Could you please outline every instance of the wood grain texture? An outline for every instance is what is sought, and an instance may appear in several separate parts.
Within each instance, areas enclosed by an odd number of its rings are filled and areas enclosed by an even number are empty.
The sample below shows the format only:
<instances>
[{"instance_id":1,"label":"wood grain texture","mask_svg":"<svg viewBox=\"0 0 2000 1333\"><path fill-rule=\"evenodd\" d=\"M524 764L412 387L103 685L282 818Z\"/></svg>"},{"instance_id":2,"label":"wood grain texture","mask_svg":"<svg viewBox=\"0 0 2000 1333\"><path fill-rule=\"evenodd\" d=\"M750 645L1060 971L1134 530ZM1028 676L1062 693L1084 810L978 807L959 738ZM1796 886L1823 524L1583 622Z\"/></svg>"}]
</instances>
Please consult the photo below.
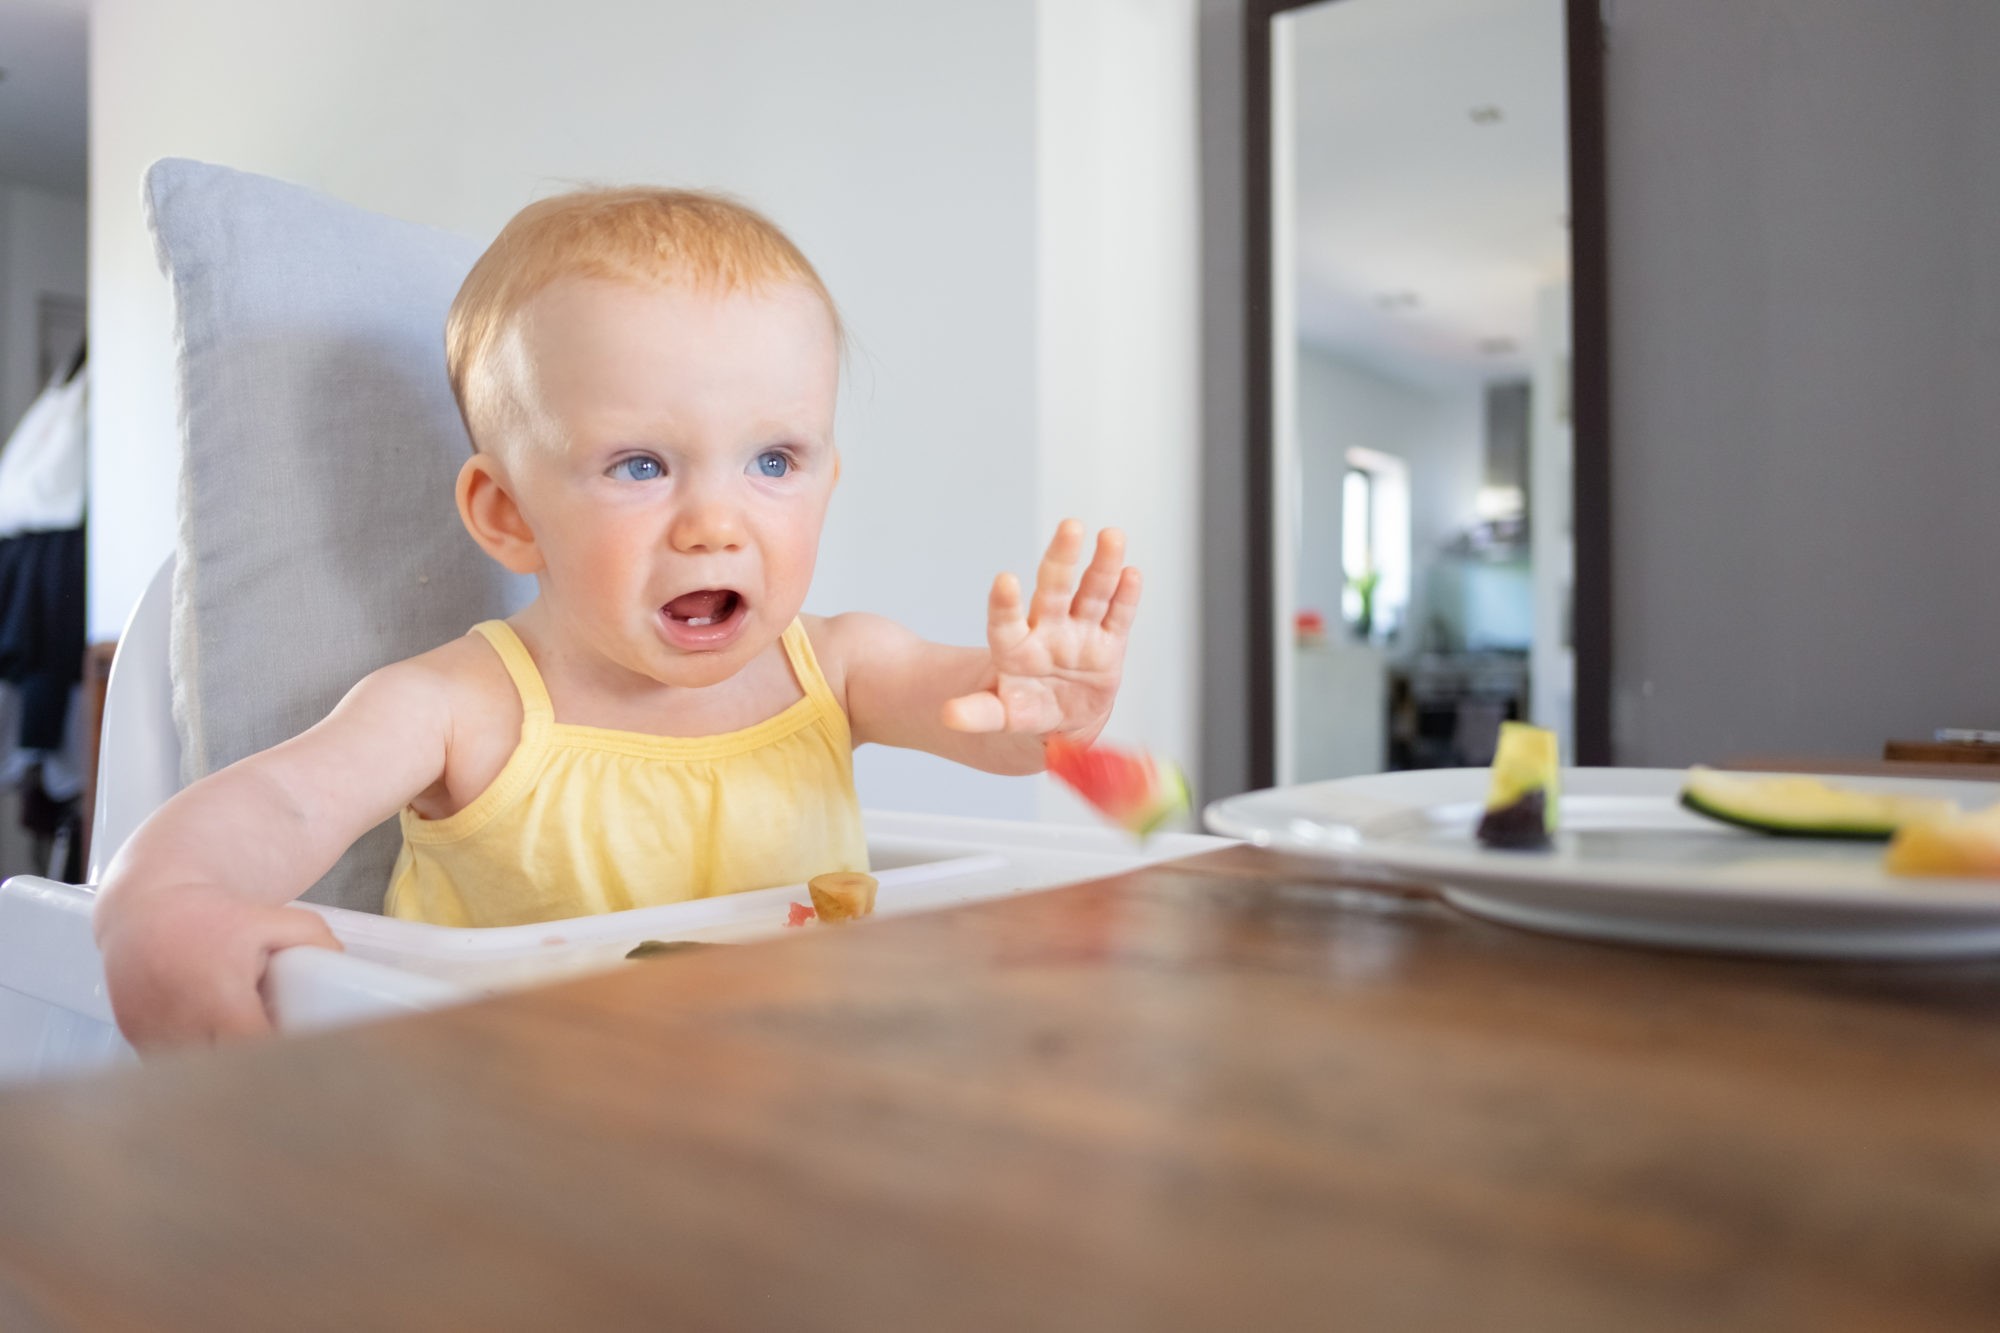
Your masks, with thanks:
<instances>
[{"instance_id":1,"label":"wood grain texture","mask_svg":"<svg viewBox=\"0 0 2000 1333\"><path fill-rule=\"evenodd\" d=\"M1985 743L1891 740L1885 743L1884 756L1885 761L1910 762L1931 765L1986 765L2000 767L2000 744Z\"/></svg>"},{"instance_id":2,"label":"wood grain texture","mask_svg":"<svg viewBox=\"0 0 2000 1333\"><path fill-rule=\"evenodd\" d=\"M1959 781L2000 781L2000 766L1987 766L1977 763L1927 761L1890 755L1883 759L1862 759L1842 756L1796 755L1752 755L1733 758L1715 766L1724 769L1746 771L1783 772L1852 777L1940 778Z\"/></svg>"},{"instance_id":3,"label":"wood grain texture","mask_svg":"<svg viewBox=\"0 0 2000 1333\"><path fill-rule=\"evenodd\" d=\"M0 1328L13 1329L985 1329L1514 1328L1544 1330L1992 1328L2000 1291L2000 965L1837 965L1731 960L1549 940L1465 919L1425 896L1340 886L1321 869L1240 850L1045 894L652 961L552 988L364 1029L159 1060L140 1070L0 1097Z\"/></svg>"}]
</instances>

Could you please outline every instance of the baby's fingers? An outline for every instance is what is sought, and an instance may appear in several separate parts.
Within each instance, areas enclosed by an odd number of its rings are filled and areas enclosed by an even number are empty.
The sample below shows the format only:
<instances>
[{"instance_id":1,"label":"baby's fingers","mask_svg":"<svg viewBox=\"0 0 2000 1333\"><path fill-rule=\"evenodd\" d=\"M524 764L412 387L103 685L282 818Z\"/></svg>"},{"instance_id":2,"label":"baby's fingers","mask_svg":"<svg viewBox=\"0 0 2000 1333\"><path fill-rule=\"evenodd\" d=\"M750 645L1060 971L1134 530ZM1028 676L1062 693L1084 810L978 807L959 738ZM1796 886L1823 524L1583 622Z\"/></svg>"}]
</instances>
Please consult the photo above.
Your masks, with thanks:
<instances>
[{"instance_id":1,"label":"baby's fingers","mask_svg":"<svg viewBox=\"0 0 2000 1333\"><path fill-rule=\"evenodd\" d=\"M1109 633L1122 637L1128 634L1136 615L1142 591L1142 580L1139 569L1127 566L1122 573L1102 625Z\"/></svg>"},{"instance_id":2,"label":"baby's fingers","mask_svg":"<svg viewBox=\"0 0 2000 1333\"><path fill-rule=\"evenodd\" d=\"M1068 611L1071 616L1088 624L1098 624L1104 619L1109 599L1113 596L1119 579L1125 548L1125 538L1119 529L1111 528L1099 532L1094 557L1081 578L1074 601Z\"/></svg>"},{"instance_id":3,"label":"baby's fingers","mask_svg":"<svg viewBox=\"0 0 2000 1333\"><path fill-rule=\"evenodd\" d=\"M989 690L950 699L943 705L942 722L951 730L968 733L991 733L1005 730L1007 722L1006 709L999 697Z\"/></svg>"},{"instance_id":4,"label":"baby's fingers","mask_svg":"<svg viewBox=\"0 0 2000 1333\"><path fill-rule=\"evenodd\" d=\"M216 987L211 996L212 1004L208 1017L208 1040L215 1042L264 1036L275 1030L260 989L253 987L246 990L237 979L231 979L231 985Z\"/></svg>"},{"instance_id":5,"label":"baby's fingers","mask_svg":"<svg viewBox=\"0 0 2000 1333\"><path fill-rule=\"evenodd\" d=\"M277 910L269 919L271 926L265 941L267 949L273 952L279 949L300 946L314 946L336 951L344 951L344 945L332 931L325 918L307 908L294 906L285 906Z\"/></svg>"},{"instance_id":6,"label":"baby's fingers","mask_svg":"<svg viewBox=\"0 0 2000 1333\"><path fill-rule=\"evenodd\" d=\"M1020 584L1013 574L1004 573L996 577L989 595L989 613L988 634L990 650L997 655L1010 651L1029 635L1029 627L1022 610Z\"/></svg>"},{"instance_id":7,"label":"baby's fingers","mask_svg":"<svg viewBox=\"0 0 2000 1333\"><path fill-rule=\"evenodd\" d=\"M1064 617L1068 612L1075 583L1075 570L1082 553L1083 527L1076 519L1065 519L1060 523L1039 567L1028 623L1031 628L1045 620Z\"/></svg>"},{"instance_id":8,"label":"baby's fingers","mask_svg":"<svg viewBox=\"0 0 2000 1333\"><path fill-rule=\"evenodd\" d=\"M218 1038L258 1036L274 1030L273 1013L269 990L271 961L277 953L293 947L308 946L344 952L344 946L321 915L300 906L283 906L263 909L260 913L260 930L257 942L261 952L256 980L248 995L233 986L224 996L224 1005L217 1015L215 1034Z\"/></svg>"}]
</instances>

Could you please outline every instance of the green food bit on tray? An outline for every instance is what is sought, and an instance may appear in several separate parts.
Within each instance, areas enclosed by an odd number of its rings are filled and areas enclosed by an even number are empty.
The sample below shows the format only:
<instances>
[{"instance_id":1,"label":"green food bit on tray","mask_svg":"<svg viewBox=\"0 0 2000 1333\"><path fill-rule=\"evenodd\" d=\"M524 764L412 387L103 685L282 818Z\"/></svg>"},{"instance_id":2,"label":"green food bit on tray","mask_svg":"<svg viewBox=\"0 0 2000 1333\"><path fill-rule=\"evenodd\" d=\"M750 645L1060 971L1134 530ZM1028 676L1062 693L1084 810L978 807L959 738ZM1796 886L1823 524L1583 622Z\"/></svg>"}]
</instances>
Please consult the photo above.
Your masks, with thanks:
<instances>
[{"instance_id":1,"label":"green food bit on tray","mask_svg":"<svg viewBox=\"0 0 2000 1333\"><path fill-rule=\"evenodd\" d=\"M646 940L639 943L624 956L628 959L641 959L664 956L709 947L706 943L700 941L682 940L670 941Z\"/></svg>"}]
</instances>

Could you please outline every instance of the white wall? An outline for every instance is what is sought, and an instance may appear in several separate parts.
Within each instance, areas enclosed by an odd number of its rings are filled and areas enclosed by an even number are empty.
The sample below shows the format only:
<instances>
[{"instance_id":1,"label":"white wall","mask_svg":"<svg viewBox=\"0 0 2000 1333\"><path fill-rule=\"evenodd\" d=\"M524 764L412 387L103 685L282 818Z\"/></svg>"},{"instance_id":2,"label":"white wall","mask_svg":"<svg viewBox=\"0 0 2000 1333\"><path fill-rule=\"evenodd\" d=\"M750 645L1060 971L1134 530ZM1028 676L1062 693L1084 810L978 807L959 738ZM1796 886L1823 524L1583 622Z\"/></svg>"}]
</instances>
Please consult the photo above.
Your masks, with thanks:
<instances>
[{"instance_id":1,"label":"white wall","mask_svg":"<svg viewBox=\"0 0 2000 1333\"><path fill-rule=\"evenodd\" d=\"M2000 579L1994 572L2000 501L2000 107L2000 7L1987 0L1819 0L1617 0L1606 47L1612 403L1614 734L1618 762L1674 765L1756 751L1875 753L1889 737L1922 737L1936 725L2000 726Z\"/></svg>"},{"instance_id":2,"label":"white wall","mask_svg":"<svg viewBox=\"0 0 2000 1333\"><path fill-rule=\"evenodd\" d=\"M1531 429L1529 463L1530 548L1534 587L1534 623L1530 654L1530 704L1528 721L1556 732L1562 763L1574 762L1574 648L1571 626L1574 584L1574 448L1571 394L1573 356L1571 287L1566 283L1545 286L1536 295L1536 333L1532 348Z\"/></svg>"},{"instance_id":3,"label":"white wall","mask_svg":"<svg viewBox=\"0 0 2000 1333\"><path fill-rule=\"evenodd\" d=\"M1194 0L1042 0L1038 6L1038 217L1039 533L1044 542L1062 516L1078 516L1090 526L1121 526L1146 581L1142 609L1131 639L1126 682L1106 736L1192 764L1197 750L1195 663L1198 658L1196 529L1200 399ZM1043 784L1042 817L1081 818L1082 805L1055 784Z\"/></svg>"},{"instance_id":4,"label":"white wall","mask_svg":"<svg viewBox=\"0 0 2000 1333\"><path fill-rule=\"evenodd\" d=\"M38 299L44 292L83 301L86 294L85 201L32 186L0 181L0 439L4 439L42 387L37 381Z\"/></svg>"},{"instance_id":5,"label":"white wall","mask_svg":"<svg viewBox=\"0 0 2000 1333\"><path fill-rule=\"evenodd\" d=\"M1192 751L1193 652L1186 534L1192 526L1193 333L1192 77L1176 82L1171 61L1192 69L1193 16L1186 0L1106 0L1092 16L1028 0L739 1L726 6L582 0L556 7L536 0L176 0L98 0L92 38L93 479L92 634L111 635L171 544L175 460L169 311L138 208L143 167L163 154L194 157L280 176L380 211L485 237L526 201L577 181L642 180L721 188L748 198L787 228L822 270L859 344L839 423L847 470L828 527L811 608L879 610L936 639L983 643L985 591L1001 567L1030 575L1058 510L1126 526L1153 576L1119 727ZM1130 195L1110 196L1071 161L1049 170L1038 155L1061 140L1038 102L1038 63L1062 52L1037 33L1059 21L1076 41L1149 40L1120 84L1144 110L1093 97L1078 69L1052 83L1100 135L1138 134L1121 156L1100 136L1093 161L1116 161ZM858 763L864 801L887 806L1030 816L1041 786L870 747ZM1186 210L1126 265L1078 288L1046 282L1045 272L1077 264L1077 236L1099 257L1153 205ZM1052 362L1037 337L1069 328L1072 312L1092 330ZM1153 260L1179 262L1188 276L1154 293ZM1063 407L1039 411L1040 380L1052 377ZM1098 382L1092 359L1128 349Z\"/></svg>"},{"instance_id":6,"label":"white wall","mask_svg":"<svg viewBox=\"0 0 2000 1333\"><path fill-rule=\"evenodd\" d=\"M1479 387L1435 388L1408 384L1381 374L1313 345L1301 343L1298 353L1298 434L1302 477L1299 606L1319 608L1337 633L1344 580L1341 563L1341 485L1347 449L1361 447L1402 458L1410 467L1412 568L1411 608L1395 650L1400 657L1418 648L1428 613L1430 571L1443 544L1475 520L1475 503L1484 475L1484 397Z\"/></svg>"}]
</instances>

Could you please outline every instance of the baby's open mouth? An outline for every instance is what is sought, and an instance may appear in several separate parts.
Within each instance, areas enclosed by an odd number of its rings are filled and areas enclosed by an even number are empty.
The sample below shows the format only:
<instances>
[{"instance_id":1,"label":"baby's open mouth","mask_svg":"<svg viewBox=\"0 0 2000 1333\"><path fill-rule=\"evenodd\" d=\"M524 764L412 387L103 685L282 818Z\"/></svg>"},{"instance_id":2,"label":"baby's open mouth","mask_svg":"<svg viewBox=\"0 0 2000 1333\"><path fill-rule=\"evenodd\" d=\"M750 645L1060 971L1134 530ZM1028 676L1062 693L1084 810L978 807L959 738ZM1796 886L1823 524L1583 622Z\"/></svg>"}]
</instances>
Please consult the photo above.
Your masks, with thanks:
<instances>
[{"instance_id":1,"label":"baby's open mouth","mask_svg":"<svg viewBox=\"0 0 2000 1333\"><path fill-rule=\"evenodd\" d=\"M685 594L670 601L662 608L669 619L696 628L705 627L720 623L730 618L742 604L742 599L736 591L725 589L707 589Z\"/></svg>"}]
</instances>

